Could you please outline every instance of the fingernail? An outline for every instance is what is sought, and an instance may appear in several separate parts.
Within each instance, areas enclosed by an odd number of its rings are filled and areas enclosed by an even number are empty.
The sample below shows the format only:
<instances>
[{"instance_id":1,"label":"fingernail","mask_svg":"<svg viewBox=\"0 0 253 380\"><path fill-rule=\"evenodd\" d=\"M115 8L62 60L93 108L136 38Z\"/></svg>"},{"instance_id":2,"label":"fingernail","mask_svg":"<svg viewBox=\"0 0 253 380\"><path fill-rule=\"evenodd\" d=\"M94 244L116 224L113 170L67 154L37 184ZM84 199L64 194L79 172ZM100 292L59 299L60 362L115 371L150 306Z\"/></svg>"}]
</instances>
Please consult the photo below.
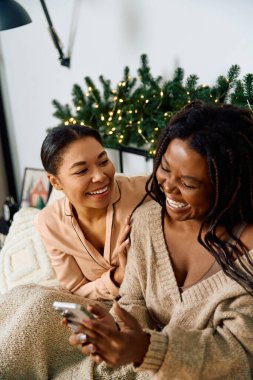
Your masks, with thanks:
<instances>
[{"instance_id":1,"label":"fingernail","mask_svg":"<svg viewBox=\"0 0 253 380\"><path fill-rule=\"evenodd\" d=\"M78 338L80 342L81 343L82 343L86 342L87 338L87 335L85 334L81 334L81 336L80 334Z\"/></svg>"},{"instance_id":2,"label":"fingernail","mask_svg":"<svg viewBox=\"0 0 253 380\"><path fill-rule=\"evenodd\" d=\"M128 237L125 241L126 246L128 243L129 245L130 240Z\"/></svg>"}]
</instances>

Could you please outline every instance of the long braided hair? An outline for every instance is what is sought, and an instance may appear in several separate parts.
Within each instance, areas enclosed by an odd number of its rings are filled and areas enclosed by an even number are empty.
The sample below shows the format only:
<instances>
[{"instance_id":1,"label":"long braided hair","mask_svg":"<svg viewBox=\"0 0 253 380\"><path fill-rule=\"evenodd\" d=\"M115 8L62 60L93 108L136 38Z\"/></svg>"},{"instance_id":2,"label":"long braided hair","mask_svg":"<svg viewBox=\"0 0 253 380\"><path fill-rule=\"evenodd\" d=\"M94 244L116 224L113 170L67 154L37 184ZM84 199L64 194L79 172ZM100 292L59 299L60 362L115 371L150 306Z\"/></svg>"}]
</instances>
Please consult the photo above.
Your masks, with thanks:
<instances>
[{"instance_id":1,"label":"long braided hair","mask_svg":"<svg viewBox=\"0 0 253 380\"><path fill-rule=\"evenodd\" d=\"M233 233L235 227L240 223L253 224L253 118L250 112L231 105L218 106L205 104L199 101L195 101L185 107L173 117L168 125L163 131L158 141L156 155L154 161L153 172L148 181L146 187L147 193L161 205L164 216L165 211L165 198L156 178L156 173L162 158L170 142L175 138L187 140L190 147L207 160L209 175L214 191L214 197L212 205L201 225L198 237L198 242L210 252L221 267L225 274L239 283L248 291L253 293L253 261L249 255L245 246ZM215 232L220 225L224 226L230 239L226 242L220 239ZM235 256L241 265L235 263ZM202 234L205 226L206 232Z\"/></svg>"}]
</instances>

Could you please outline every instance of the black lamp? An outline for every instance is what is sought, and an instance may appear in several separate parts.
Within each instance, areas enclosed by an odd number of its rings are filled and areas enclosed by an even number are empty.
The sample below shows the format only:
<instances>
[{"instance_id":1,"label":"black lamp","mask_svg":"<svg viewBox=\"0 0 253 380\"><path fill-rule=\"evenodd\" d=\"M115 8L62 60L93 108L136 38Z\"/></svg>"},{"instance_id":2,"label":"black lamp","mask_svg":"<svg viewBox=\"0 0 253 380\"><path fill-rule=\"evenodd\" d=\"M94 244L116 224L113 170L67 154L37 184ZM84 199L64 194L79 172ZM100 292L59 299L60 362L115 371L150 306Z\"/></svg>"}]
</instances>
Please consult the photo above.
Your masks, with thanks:
<instances>
[{"instance_id":1,"label":"black lamp","mask_svg":"<svg viewBox=\"0 0 253 380\"><path fill-rule=\"evenodd\" d=\"M0 0L0 31L14 28L28 24L32 22L31 18L30 17L23 7L15 1L13 0Z\"/></svg>"},{"instance_id":2,"label":"black lamp","mask_svg":"<svg viewBox=\"0 0 253 380\"><path fill-rule=\"evenodd\" d=\"M32 22L31 18L25 10L20 4L13 0L0 0L0 31L6 30L14 28L25 25ZM63 52L61 46L60 40L54 28L48 11L44 0L40 0L41 4L49 26L49 30L53 41L55 46L59 53L59 59L62 65L69 68L70 66L70 57L66 57Z\"/></svg>"}]
</instances>

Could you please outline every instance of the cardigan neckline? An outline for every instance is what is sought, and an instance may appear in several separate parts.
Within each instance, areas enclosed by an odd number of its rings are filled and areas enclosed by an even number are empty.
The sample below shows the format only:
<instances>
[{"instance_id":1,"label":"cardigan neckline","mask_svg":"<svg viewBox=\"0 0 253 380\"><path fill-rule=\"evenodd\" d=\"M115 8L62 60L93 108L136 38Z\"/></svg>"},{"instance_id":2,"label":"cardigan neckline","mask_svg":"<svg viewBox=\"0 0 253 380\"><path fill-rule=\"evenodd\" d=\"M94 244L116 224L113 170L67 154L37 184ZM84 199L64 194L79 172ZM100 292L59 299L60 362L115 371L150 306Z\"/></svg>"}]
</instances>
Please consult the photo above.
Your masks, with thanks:
<instances>
[{"instance_id":1,"label":"cardigan neckline","mask_svg":"<svg viewBox=\"0 0 253 380\"><path fill-rule=\"evenodd\" d=\"M192 285L182 293L176 279L173 267L171 261L169 251L167 247L163 231L161 212L161 207L156 201L151 201L143 207L149 207L149 222L151 226L151 231L155 231L155 234L152 234L152 239L155 248L153 252L157 252L157 265L161 268L157 271L161 273L161 287L164 283L165 287L170 290L170 296L175 303L182 303L187 304L193 302L203 302L203 300L217 293L217 291L226 292L226 288L231 286L240 287L241 292L242 286L228 276L221 270L206 278ZM253 248L248 253L253 261ZM169 265L171 274L169 277L167 265ZM243 257L244 264L247 265L247 259ZM238 259L236 262L239 265Z\"/></svg>"}]
</instances>

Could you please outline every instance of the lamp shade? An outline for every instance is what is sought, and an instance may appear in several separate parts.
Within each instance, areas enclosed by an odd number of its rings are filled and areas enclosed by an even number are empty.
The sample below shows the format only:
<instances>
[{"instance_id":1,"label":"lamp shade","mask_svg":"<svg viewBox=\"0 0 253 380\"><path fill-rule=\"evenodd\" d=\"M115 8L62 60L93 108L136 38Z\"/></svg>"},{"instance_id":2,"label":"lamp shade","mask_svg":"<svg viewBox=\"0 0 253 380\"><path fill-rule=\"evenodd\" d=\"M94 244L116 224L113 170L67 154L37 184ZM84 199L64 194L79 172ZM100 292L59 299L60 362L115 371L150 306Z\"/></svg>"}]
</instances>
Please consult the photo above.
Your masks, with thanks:
<instances>
[{"instance_id":1,"label":"lamp shade","mask_svg":"<svg viewBox=\"0 0 253 380\"><path fill-rule=\"evenodd\" d=\"M25 25L32 22L31 18L30 17L23 7L15 1L13 0L0 0L0 31L14 28Z\"/></svg>"}]
</instances>

